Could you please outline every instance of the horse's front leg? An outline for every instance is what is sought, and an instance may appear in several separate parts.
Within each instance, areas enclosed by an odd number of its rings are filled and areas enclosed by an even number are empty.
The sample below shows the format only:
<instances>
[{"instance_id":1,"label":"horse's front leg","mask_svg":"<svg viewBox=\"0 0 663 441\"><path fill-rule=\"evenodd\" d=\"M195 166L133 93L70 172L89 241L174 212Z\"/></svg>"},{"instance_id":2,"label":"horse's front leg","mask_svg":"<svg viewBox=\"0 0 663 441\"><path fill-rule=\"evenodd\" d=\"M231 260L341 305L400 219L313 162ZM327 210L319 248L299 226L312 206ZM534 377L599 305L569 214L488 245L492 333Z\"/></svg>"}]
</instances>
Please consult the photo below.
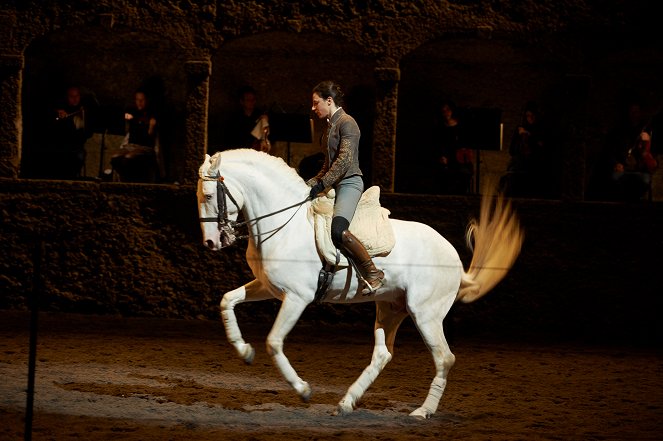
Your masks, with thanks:
<instances>
[{"instance_id":1,"label":"horse's front leg","mask_svg":"<svg viewBox=\"0 0 663 441\"><path fill-rule=\"evenodd\" d=\"M293 293L286 293L283 299L281 307L271 330L267 338L267 351L272 358L275 364L285 379L295 390L299 394L303 401L308 401L311 395L311 389L308 383L302 380L298 375L283 352L283 347L285 338L295 325L308 303Z\"/></svg>"},{"instance_id":2,"label":"horse's front leg","mask_svg":"<svg viewBox=\"0 0 663 441\"><path fill-rule=\"evenodd\" d=\"M235 316L234 308L237 304L245 302L265 300L273 297L268 287L256 279L243 286L231 291L227 292L223 297L220 304L222 318L226 332L227 338L234 348L239 356L248 364L252 364L255 354L255 349L249 344L244 341Z\"/></svg>"}]
</instances>

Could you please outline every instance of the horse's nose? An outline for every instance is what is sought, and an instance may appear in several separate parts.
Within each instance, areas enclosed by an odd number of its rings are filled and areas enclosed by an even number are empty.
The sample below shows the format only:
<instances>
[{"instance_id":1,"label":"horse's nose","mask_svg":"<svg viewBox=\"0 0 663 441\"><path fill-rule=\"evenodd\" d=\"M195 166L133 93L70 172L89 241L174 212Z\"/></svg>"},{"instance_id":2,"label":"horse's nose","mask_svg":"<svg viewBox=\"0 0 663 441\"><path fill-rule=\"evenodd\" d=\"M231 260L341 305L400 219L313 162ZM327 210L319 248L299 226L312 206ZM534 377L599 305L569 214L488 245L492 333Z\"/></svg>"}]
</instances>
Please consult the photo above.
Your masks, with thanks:
<instances>
[{"instance_id":1,"label":"horse's nose","mask_svg":"<svg viewBox=\"0 0 663 441\"><path fill-rule=\"evenodd\" d=\"M208 248L213 250L214 248L214 242L211 240L206 240L205 244Z\"/></svg>"}]
</instances>

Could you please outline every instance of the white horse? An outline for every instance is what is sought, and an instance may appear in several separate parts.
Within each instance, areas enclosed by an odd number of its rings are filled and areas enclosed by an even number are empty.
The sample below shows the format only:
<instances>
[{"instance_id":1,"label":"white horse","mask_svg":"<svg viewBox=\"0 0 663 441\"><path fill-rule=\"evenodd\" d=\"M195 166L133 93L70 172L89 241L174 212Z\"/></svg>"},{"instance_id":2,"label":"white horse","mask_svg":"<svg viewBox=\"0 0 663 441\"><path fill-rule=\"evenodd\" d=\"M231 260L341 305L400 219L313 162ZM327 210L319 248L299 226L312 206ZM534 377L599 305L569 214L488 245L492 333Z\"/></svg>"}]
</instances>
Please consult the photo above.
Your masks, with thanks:
<instances>
[{"instance_id":1,"label":"white horse","mask_svg":"<svg viewBox=\"0 0 663 441\"><path fill-rule=\"evenodd\" d=\"M256 279L243 286L226 293L221 300L221 313L228 339L245 363L253 362L255 350L243 340L233 309L238 303L277 298L283 303L266 341L267 352L285 379L305 401L310 398L311 388L297 373L284 353L284 341L306 308L313 300L322 263L314 239L314 229L307 213L309 187L283 160L252 150L231 150L206 157L199 171L198 202L204 244L214 251L234 243L236 220L241 210L249 228L247 261ZM388 256L374 258L376 266L385 271L384 286L372 294L363 297L356 274L351 266L336 273L324 301L338 303L376 302L377 311L374 334L375 344L371 362L339 402L336 414L349 414L392 357L397 328L409 313L431 352L435 363L436 372L424 404L409 415L427 419L435 413L447 382L447 375L455 360L446 341L443 330L443 320L455 301L471 302L486 294L506 275L520 251L523 233L509 203L498 197L483 197L479 221L470 223L467 238L474 241L473 256L468 271L464 271L458 254L451 244L433 229L421 223L391 219L396 243Z\"/></svg>"}]
</instances>

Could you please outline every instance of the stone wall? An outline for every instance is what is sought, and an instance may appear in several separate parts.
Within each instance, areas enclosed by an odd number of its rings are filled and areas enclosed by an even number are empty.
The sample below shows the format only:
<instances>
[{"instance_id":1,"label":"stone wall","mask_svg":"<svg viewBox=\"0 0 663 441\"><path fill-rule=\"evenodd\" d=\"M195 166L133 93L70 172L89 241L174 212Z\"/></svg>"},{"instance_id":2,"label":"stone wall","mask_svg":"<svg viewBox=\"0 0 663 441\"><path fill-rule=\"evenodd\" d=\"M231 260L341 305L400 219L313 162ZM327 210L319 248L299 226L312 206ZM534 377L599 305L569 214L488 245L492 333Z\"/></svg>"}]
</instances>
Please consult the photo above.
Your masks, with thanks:
<instances>
[{"instance_id":1,"label":"stone wall","mask_svg":"<svg viewBox=\"0 0 663 441\"><path fill-rule=\"evenodd\" d=\"M434 104L442 96L452 96L462 107L500 107L507 138L519 119L523 103L530 100L540 101L566 138L558 144L560 197L582 199L595 154L613 120L619 96L634 92L646 100L651 115L663 100L660 81L663 51L655 35L656 23L645 2L546 1L531 3L512 1L400 1L294 2L279 0L236 2L204 0L193 2L147 0L139 5L129 1L3 1L0 5L0 89L3 105L0 109L0 174L9 177L21 174L21 156L31 151L40 128L36 116L68 82L82 84L104 105L123 109L140 83L155 78L163 83L167 113L164 121L169 181L190 182L195 179L195 166L209 146L218 144L223 120L234 105L236 87L247 82L257 87L263 105L306 112L310 103L309 91L316 82L329 76L340 81L351 95L350 110L361 120L364 142L362 164L371 180L387 191L421 191L416 174ZM485 178L503 173L508 159L506 151L484 152L481 174ZM566 120L567 92L577 84L586 86L580 114L572 121ZM291 164L316 149L316 145L296 145ZM279 145L278 154L285 155L285 146Z\"/></svg>"},{"instance_id":2,"label":"stone wall","mask_svg":"<svg viewBox=\"0 0 663 441\"><path fill-rule=\"evenodd\" d=\"M218 304L223 293L252 279L244 260L243 244L214 253L202 246L193 186L102 184L87 182L0 180L0 309L27 309L33 288L35 241L44 243L41 277L45 288L39 294L39 306L45 310L133 316L218 319ZM546 335L561 338L629 339L646 342L663 340L663 327L658 319L662 306L661 287L656 276L661 267L663 205L656 203L633 205L532 200L513 200L526 234L523 250L510 275L487 296L472 304L455 306L446 322L449 332L515 335L524 338ZM429 224L452 242L466 266L472 255L463 242L468 219L478 214L479 198L386 194L381 199L394 218L413 220ZM371 323L374 318L373 304L351 306L310 305L301 320L323 323ZM272 321L279 307L277 300L238 306L240 320Z\"/></svg>"}]
</instances>

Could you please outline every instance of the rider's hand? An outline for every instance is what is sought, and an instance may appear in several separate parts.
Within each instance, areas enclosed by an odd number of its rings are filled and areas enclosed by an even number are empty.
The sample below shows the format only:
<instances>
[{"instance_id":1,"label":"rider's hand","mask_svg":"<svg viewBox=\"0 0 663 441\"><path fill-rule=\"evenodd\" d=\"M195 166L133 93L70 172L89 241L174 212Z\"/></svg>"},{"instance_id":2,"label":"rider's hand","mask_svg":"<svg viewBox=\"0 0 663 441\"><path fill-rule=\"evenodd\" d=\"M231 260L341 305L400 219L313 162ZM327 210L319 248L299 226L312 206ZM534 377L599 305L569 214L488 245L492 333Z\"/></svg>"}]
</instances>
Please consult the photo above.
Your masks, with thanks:
<instances>
[{"instance_id":1,"label":"rider's hand","mask_svg":"<svg viewBox=\"0 0 663 441\"><path fill-rule=\"evenodd\" d=\"M324 184L321 182L319 182L313 186L310 191L309 198L311 199L315 199L318 195L320 193L325 190L324 189Z\"/></svg>"}]
</instances>

